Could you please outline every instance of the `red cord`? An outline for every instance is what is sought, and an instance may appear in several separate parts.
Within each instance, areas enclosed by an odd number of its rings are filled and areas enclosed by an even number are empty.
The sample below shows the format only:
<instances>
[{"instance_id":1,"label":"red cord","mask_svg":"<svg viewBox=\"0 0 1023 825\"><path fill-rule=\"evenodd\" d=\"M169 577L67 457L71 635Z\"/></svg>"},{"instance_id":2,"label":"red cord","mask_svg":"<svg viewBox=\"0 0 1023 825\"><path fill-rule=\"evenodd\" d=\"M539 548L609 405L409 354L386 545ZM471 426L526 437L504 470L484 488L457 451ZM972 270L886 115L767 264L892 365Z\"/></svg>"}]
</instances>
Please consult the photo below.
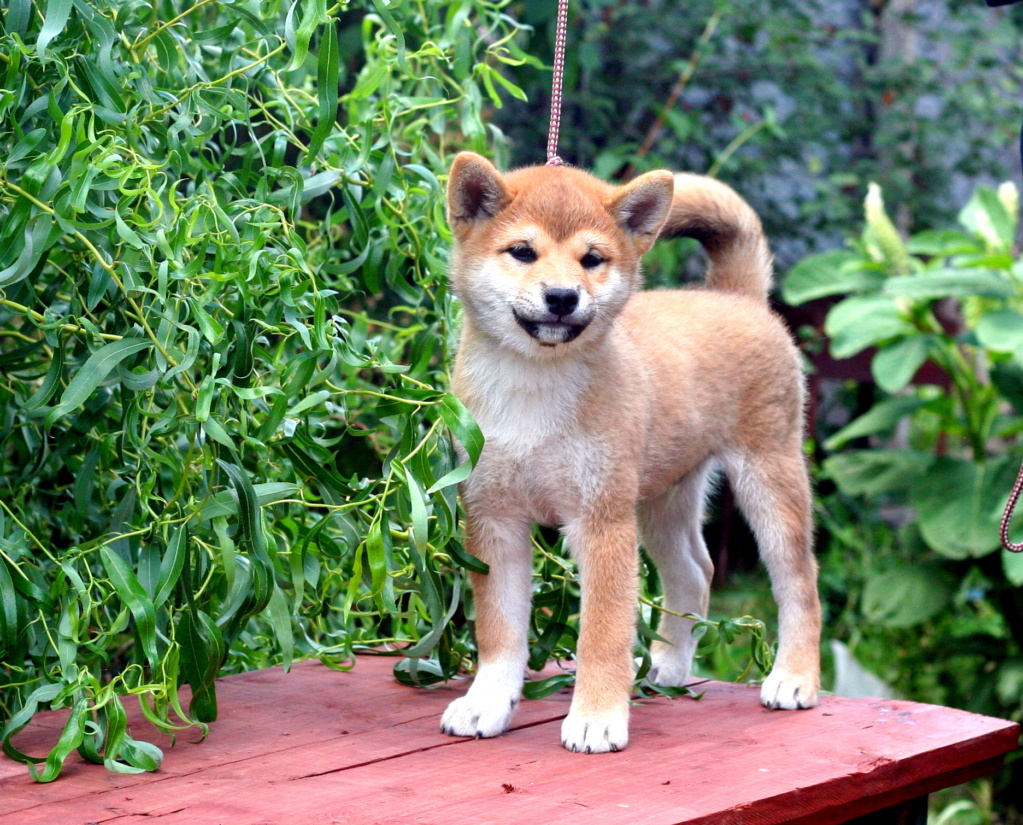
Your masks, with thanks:
<instances>
[{"instance_id":1,"label":"red cord","mask_svg":"<svg viewBox=\"0 0 1023 825\"><path fill-rule=\"evenodd\" d=\"M558 155L558 142L560 126L565 55L567 34L568 0L559 0L556 29L551 104L550 128L547 149L547 165L563 165L563 161Z\"/></svg>"},{"instance_id":2,"label":"red cord","mask_svg":"<svg viewBox=\"0 0 1023 825\"><path fill-rule=\"evenodd\" d=\"M1010 540L1009 535L1009 528L1013 513L1023 489L1023 466L1022 464L1006 506L1000 525L1000 537L1002 545L1008 550L1016 553L1023 552L1023 543L1015 543Z\"/></svg>"}]
</instances>

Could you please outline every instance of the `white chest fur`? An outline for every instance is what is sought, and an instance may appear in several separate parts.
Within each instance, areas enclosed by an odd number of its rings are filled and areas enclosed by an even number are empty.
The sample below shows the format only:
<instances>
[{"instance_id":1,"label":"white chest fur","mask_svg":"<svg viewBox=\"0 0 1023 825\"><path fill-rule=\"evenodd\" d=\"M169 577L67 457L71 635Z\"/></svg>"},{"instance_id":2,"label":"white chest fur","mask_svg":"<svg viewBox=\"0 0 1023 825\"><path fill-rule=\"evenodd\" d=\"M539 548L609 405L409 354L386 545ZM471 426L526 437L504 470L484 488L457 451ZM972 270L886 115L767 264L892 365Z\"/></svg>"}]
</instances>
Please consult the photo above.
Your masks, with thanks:
<instances>
[{"instance_id":1,"label":"white chest fur","mask_svg":"<svg viewBox=\"0 0 1023 825\"><path fill-rule=\"evenodd\" d=\"M460 380L471 390L463 395L468 407L479 424L486 440L481 461L463 489L464 496L487 499L488 509L498 507L546 523L566 523L576 516L580 506L593 499L603 469L604 451L598 438L584 429L582 409L593 375L586 364L571 360L536 363L509 357L490 357L496 353L474 353L460 363Z\"/></svg>"}]
</instances>

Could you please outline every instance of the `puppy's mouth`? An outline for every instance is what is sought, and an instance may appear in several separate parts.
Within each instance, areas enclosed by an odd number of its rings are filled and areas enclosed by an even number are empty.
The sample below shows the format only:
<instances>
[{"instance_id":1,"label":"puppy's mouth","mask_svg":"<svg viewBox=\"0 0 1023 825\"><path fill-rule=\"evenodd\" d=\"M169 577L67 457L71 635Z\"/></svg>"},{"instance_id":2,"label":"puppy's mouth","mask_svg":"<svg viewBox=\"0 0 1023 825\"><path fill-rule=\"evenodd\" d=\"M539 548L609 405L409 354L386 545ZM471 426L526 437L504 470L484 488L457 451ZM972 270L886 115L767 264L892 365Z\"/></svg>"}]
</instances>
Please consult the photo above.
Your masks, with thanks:
<instances>
[{"instance_id":1,"label":"puppy's mouth","mask_svg":"<svg viewBox=\"0 0 1023 825\"><path fill-rule=\"evenodd\" d=\"M512 310L516 321L532 338L539 342L541 346L551 347L572 341L580 335L589 324L589 319L578 321L555 320L551 321L529 319Z\"/></svg>"}]
</instances>

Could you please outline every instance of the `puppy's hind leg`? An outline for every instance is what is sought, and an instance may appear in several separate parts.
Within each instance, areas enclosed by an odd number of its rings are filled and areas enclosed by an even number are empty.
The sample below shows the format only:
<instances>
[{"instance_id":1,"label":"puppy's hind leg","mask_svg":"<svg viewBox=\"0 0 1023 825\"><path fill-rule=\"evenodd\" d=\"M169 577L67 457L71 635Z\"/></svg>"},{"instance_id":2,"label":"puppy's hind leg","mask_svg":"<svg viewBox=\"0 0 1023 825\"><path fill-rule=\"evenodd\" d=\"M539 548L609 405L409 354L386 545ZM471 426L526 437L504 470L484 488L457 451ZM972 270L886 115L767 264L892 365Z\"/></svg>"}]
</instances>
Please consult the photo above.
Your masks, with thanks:
<instances>
[{"instance_id":1,"label":"puppy's hind leg","mask_svg":"<svg viewBox=\"0 0 1023 825\"><path fill-rule=\"evenodd\" d=\"M775 664L762 686L761 701L767 708L796 709L814 707L818 701L821 612L817 588L817 569L812 547L812 498L807 470L798 439L794 439L787 450L761 450L727 456L725 465L736 499L756 537L760 554L768 570L779 612L779 645Z\"/></svg>"},{"instance_id":2,"label":"puppy's hind leg","mask_svg":"<svg viewBox=\"0 0 1023 825\"><path fill-rule=\"evenodd\" d=\"M642 502L639 511L641 539L647 554L657 567L664 597L663 605L668 612L661 613L657 631L666 641L655 641L651 646L651 668L649 677L654 683L667 686L682 686L689 675L697 644L692 632L695 622L673 614L694 613L706 618L713 567L702 533L704 502L711 471L708 463L692 472L677 485L662 495Z\"/></svg>"},{"instance_id":3,"label":"puppy's hind leg","mask_svg":"<svg viewBox=\"0 0 1023 825\"><path fill-rule=\"evenodd\" d=\"M488 575L471 574L476 613L475 631L479 655L477 674L467 694L451 703L442 716L441 731L454 736L485 738L498 736L507 729L520 700L528 656L528 627L531 605L531 531L528 523L475 518L467 514L466 525L466 549L491 567Z\"/></svg>"}]
</instances>

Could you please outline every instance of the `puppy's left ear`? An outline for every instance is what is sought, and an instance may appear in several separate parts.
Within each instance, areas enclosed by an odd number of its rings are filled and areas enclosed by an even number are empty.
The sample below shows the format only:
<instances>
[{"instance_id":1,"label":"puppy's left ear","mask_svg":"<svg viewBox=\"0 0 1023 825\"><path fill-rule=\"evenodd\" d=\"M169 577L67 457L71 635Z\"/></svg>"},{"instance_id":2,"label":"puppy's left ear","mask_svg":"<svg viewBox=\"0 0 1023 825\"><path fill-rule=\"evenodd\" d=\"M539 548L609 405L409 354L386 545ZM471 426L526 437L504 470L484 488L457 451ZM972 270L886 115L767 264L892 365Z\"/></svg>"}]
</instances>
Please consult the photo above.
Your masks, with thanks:
<instances>
[{"instance_id":1,"label":"puppy's left ear","mask_svg":"<svg viewBox=\"0 0 1023 825\"><path fill-rule=\"evenodd\" d=\"M449 224L456 235L462 234L478 222L494 218L507 204L511 198L500 173L486 158L471 152L462 152L456 156L451 168L447 188L447 211Z\"/></svg>"},{"instance_id":2,"label":"puppy's left ear","mask_svg":"<svg viewBox=\"0 0 1023 825\"><path fill-rule=\"evenodd\" d=\"M651 247L667 217L672 203L674 190L674 176L666 170L658 170L644 174L617 190L610 204L609 211L618 224L632 239L642 253Z\"/></svg>"}]
</instances>

